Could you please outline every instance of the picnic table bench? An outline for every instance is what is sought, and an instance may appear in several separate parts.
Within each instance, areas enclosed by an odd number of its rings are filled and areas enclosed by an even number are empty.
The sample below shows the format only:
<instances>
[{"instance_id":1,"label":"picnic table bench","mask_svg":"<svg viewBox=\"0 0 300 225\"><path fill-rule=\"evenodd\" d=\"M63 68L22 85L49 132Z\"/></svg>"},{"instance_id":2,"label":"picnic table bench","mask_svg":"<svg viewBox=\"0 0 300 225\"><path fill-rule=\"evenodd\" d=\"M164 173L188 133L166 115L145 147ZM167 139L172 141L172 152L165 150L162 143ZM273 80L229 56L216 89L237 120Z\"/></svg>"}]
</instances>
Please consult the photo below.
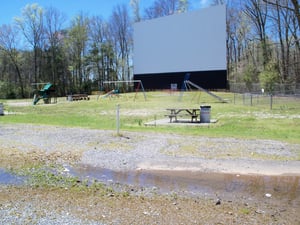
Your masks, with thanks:
<instances>
[{"instance_id":1,"label":"picnic table bench","mask_svg":"<svg viewBox=\"0 0 300 225\"><path fill-rule=\"evenodd\" d=\"M170 113L164 116L170 117L169 118L170 120L170 124L174 118L174 122L178 122L178 121L177 117L182 116L189 116L191 118L191 122L196 122L199 115L200 109L198 108L167 108L169 109L165 109ZM184 113L186 114L183 114Z\"/></svg>"},{"instance_id":2,"label":"picnic table bench","mask_svg":"<svg viewBox=\"0 0 300 225\"><path fill-rule=\"evenodd\" d=\"M90 99L88 95L86 94L72 94L74 95L69 95L67 96L67 100L72 101L87 100L89 100Z\"/></svg>"}]
</instances>

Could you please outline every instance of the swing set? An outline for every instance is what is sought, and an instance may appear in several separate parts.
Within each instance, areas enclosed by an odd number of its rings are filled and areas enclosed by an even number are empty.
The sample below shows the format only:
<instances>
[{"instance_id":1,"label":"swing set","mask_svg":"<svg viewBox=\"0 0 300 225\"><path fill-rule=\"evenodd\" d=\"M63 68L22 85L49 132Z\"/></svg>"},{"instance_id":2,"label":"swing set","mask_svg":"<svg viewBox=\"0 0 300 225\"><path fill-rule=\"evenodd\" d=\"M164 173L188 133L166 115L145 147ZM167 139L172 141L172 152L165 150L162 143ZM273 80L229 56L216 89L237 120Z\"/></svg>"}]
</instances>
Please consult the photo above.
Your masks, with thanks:
<instances>
[{"instance_id":1,"label":"swing set","mask_svg":"<svg viewBox=\"0 0 300 225\"><path fill-rule=\"evenodd\" d=\"M144 96L145 101L147 100L146 95L143 84L141 80L126 80L124 81L105 81L104 80L103 85L106 86L106 94L102 95L103 98L110 97L110 98L115 96L119 97L119 93L121 93L120 89L122 89L122 93L125 93L130 89L127 87L132 86L135 90L135 92L134 101L137 97L138 92L142 91ZM97 99L101 96L99 95Z\"/></svg>"}]
</instances>

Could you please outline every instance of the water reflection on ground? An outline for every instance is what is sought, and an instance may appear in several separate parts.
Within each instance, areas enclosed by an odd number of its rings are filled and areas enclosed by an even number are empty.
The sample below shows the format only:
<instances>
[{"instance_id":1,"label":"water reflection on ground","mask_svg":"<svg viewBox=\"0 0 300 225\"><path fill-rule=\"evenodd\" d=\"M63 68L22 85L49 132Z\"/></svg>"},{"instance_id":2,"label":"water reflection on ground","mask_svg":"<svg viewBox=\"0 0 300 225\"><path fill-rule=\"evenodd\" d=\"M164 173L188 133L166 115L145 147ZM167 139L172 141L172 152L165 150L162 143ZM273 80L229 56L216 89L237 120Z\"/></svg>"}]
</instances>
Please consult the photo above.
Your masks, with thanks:
<instances>
[{"instance_id":1,"label":"water reflection on ground","mask_svg":"<svg viewBox=\"0 0 300 225\"><path fill-rule=\"evenodd\" d=\"M232 200L236 197L240 197L255 200L266 198L270 198L281 203L287 203L291 206L300 206L300 175L294 175L269 176L257 175L244 175L234 174L212 173L184 171L145 171L145 170L117 172L112 170L85 166L67 167L66 172L70 175L79 177L79 179L92 181L96 180L108 184L125 184L140 188L147 188L154 189L160 193L170 193L174 192L180 194L194 196L204 196L213 197L218 196L224 199ZM0 185L20 185L25 183L25 177L17 176L5 170L0 168Z\"/></svg>"},{"instance_id":2,"label":"water reflection on ground","mask_svg":"<svg viewBox=\"0 0 300 225\"><path fill-rule=\"evenodd\" d=\"M0 169L0 184L5 185L20 185L24 183L24 177L18 176L11 173L1 168Z\"/></svg>"},{"instance_id":3,"label":"water reflection on ground","mask_svg":"<svg viewBox=\"0 0 300 225\"><path fill-rule=\"evenodd\" d=\"M285 200L290 203L292 202L297 205L300 205L300 176L292 175L273 176L251 175L228 174L216 173L193 172L187 171L142 171L144 170L134 171L118 172L106 169L83 166L69 169L71 173L82 178L82 179L97 180L106 183L118 183L137 186L140 187L157 187L160 192L170 192L174 191L181 193L200 196L201 195L213 196L217 195L226 198L231 199L235 196L243 196L249 198L255 198L270 197L275 198L278 200Z\"/></svg>"}]
</instances>

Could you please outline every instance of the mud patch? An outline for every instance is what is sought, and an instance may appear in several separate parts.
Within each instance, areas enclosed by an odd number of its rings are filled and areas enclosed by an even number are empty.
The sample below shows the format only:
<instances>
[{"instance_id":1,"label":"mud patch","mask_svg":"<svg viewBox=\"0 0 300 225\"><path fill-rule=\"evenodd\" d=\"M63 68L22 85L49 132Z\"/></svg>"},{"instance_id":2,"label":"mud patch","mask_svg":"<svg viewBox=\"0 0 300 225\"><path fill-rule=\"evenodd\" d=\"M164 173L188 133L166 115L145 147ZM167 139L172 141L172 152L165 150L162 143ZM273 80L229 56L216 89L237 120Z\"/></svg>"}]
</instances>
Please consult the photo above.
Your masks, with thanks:
<instances>
[{"instance_id":1,"label":"mud patch","mask_svg":"<svg viewBox=\"0 0 300 225\"><path fill-rule=\"evenodd\" d=\"M232 200L237 197L244 198L255 201L260 201L265 198L275 201L288 203L295 206L300 204L300 176L290 175L273 176L253 175L226 174L220 173L212 173L185 171L143 171L145 170L120 172L102 168L83 166L70 168L70 173L83 179L87 179L91 181L96 180L103 182L107 184L118 183L128 185L139 188L148 188L156 191L161 194L172 193L194 196L203 196L212 198L219 197L223 199Z\"/></svg>"}]
</instances>

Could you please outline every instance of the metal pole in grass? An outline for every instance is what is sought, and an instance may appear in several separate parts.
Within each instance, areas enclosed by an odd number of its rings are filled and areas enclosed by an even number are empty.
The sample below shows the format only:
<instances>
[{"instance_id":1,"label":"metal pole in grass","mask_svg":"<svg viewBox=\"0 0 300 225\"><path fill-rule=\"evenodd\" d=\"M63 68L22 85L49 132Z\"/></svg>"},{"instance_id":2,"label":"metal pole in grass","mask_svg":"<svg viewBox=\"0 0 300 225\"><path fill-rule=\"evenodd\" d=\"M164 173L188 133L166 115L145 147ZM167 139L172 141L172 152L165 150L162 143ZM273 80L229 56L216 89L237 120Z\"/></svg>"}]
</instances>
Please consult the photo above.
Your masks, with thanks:
<instances>
[{"instance_id":1,"label":"metal pole in grass","mask_svg":"<svg viewBox=\"0 0 300 225\"><path fill-rule=\"evenodd\" d=\"M116 109L116 124L117 134L118 136L120 134L119 129L120 131L120 117L119 113L120 109L120 106L121 105L117 104Z\"/></svg>"},{"instance_id":2,"label":"metal pole in grass","mask_svg":"<svg viewBox=\"0 0 300 225\"><path fill-rule=\"evenodd\" d=\"M235 103L236 93L234 91L234 105Z\"/></svg>"},{"instance_id":3,"label":"metal pole in grass","mask_svg":"<svg viewBox=\"0 0 300 225\"><path fill-rule=\"evenodd\" d=\"M270 94L270 108L272 111L273 100L273 96L274 95Z\"/></svg>"}]
</instances>

